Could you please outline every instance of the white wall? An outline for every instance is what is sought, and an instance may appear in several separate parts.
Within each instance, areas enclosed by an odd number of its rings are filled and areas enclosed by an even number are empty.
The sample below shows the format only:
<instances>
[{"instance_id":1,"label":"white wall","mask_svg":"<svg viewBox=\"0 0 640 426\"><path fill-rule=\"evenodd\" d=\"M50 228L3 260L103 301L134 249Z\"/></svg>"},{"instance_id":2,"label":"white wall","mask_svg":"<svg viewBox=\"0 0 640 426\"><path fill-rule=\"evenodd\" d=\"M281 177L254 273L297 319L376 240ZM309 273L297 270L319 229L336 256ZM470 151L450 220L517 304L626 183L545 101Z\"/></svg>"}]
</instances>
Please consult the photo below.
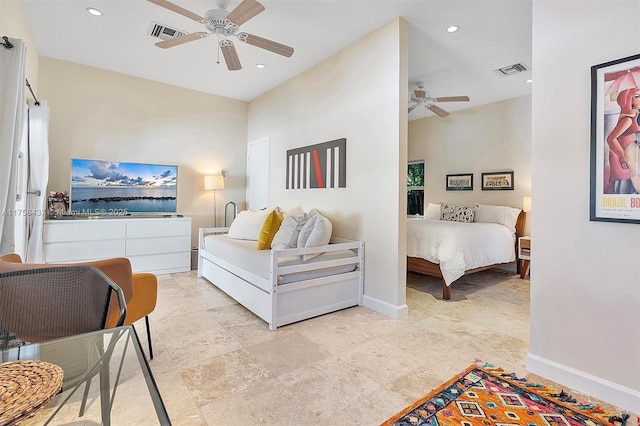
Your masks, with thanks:
<instances>
[{"instance_id":1,"label":"white wall","mask_svg":"<svg viewBox=\"0 0 640 426\"><path fill-rule=\"evenodd\" d=\"M406 273L405 266L406 241L404 220L398 220L406 214L406 181L398 176L406 176L407 100L406 90L407 78L406 63L407 23L398 19L252 102L249 109L249 141L269 136L271 143L271 183L269 197L271 204L287 209L299 206L306 210L314 207L331 219L334 226L334 236L364 240L366 245L365 296L368 306L396 317L406 315L405 294ZM337 139L347 138L347 153L346 188L333 189L285 190L285 158L287 150Z\"/></svg>"},{"instance_id":2,"label":"white wall","mask_svg":"<svg viewBox=\"0 0 640 426\"><path fill-rule=\"evenodd\" d=\"M409 122L409 160L425 160L425 202L463 204L479 203L511 206L521 208L523 196L531 195L531 96L524 96L455 112L445 118L435 116ZM481 180L482 172L514 171L514 191L482 191ZM473 173L474 179L474 191L446 191L446 174Z\"/></svg>"},{"instance_id":3,"label":"white wall","mask_svg":"<svg viewBox=\"0 0 640 426\"><path fill-rule=\"evenodd\" d=\"M26 68L26 77L35 93L37 98L40 99L38 92L38 54L25 19L21 1L17 0L0 0L0 37L5 36L11 38L20 39L24 41L27 47ZM33 98L27 88L27 100Z\"/></svg>"},{"instance_id":4,"label":"white wall","mask_svg":"<svg viewBox=\"0 0 640 426\"><path fill-rule=\"evenodd\" d=\"M531 264L531 338L528 370L640 414L640 225L589 221L590 107L590 66L635 54L640 51L640 3L636 0L608 1L535 1L533 7L533 67L534 76L532 115L533 213L532 220L533 249Z\"/></svg>"},{"instance_id":5,"label":"white wall","mask_svg":"<svg viewBox=\"0 0 640 426\"><path fill-rule=\"evenodd\" d=\"M203 93L64 61L40 57L40 98L48 100L51 110L50 133L50 167L49 190L70 190L70 158L76 158L178 165L178 213L192 218L192 246L197 246L197 228L213 226L213 193L203 189L203 176L226 170L225 189L216 192L218 224L224 223L224 204L231 199L242 209L245 201L247 122L248 103Z\"/></svg>"}]
</instances>

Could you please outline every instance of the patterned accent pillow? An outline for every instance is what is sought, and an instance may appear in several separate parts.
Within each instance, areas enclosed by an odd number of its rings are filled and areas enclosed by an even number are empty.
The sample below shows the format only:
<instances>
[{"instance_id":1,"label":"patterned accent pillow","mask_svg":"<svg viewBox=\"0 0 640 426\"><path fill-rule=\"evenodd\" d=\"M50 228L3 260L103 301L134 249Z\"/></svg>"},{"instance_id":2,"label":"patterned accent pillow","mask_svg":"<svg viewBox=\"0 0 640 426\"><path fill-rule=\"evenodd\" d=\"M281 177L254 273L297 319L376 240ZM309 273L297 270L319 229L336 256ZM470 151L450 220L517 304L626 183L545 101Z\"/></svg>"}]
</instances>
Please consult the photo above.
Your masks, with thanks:
<instances>
[{"instance_id":1,"label":"patterned accent pillow","mask_svg":"<svg viewBox=\"0 0 640 426\"><path fill-rule=\"evenodd\" d=\"M443 203L441 205L441 220L448 221L452 221L468 223L474 222L475 209L475 205L467 206L463 206L451 205Z\"/></svg>"}]
</instances>

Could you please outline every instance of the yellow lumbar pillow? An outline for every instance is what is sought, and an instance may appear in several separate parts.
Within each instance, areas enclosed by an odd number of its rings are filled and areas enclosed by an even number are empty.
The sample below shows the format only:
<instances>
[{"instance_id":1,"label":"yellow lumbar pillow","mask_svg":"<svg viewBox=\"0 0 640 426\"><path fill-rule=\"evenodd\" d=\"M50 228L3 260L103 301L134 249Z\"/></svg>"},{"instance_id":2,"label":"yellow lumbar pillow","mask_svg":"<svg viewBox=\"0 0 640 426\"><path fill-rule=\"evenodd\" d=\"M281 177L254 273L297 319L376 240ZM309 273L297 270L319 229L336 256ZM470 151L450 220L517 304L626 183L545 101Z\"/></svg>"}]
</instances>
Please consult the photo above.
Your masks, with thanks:
<instances>
[{"instance_id":1,"label":"yellow lumbar pillow","mask_svg":"<svg viewBox=\"0 0 640 426\"><path fill-rule=\"evenodd\" d=\"M283 213L279 209L275 209L267 216L261 229L260 234L258 240L257 247L259 250L266 249L270 249L272 241L275 235L279 229L284 217Z\"/></svg>"}]
</instances>

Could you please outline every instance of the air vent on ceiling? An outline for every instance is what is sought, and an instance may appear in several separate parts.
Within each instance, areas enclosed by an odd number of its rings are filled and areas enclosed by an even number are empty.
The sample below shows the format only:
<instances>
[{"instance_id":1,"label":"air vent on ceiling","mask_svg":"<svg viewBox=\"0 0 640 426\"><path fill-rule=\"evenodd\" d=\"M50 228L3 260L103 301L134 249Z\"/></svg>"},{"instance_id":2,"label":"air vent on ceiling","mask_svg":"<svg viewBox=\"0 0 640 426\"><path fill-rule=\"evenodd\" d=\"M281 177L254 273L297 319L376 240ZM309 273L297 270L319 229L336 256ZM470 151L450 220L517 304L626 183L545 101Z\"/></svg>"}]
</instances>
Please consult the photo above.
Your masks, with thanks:
<instances>
[{"instance_id":1,"label":"air vent on ceiling","mask_svg":"<svg viewBox=\"0 0 640 426\"><path fill-rule=\"evenodd\" d=\"M521 73L527 70L528 70L527 66L521 63L517 63L512 65L507 66L494 70L494 72L502 76L510 76L512 75Z\"/></svg>"},{"instance_id":2,"label":"air vent on ceiling","mask_svg":"<svg viewBox=\"0 0 640 426\"><path fill-rule=\"evenodd\" d=\"M178 37L184 36L186 33L177 29L169 27L165 25L152 21L149 27L147 34L161 39L166 40L174 39Z\"/></svg>"}]
</instances>

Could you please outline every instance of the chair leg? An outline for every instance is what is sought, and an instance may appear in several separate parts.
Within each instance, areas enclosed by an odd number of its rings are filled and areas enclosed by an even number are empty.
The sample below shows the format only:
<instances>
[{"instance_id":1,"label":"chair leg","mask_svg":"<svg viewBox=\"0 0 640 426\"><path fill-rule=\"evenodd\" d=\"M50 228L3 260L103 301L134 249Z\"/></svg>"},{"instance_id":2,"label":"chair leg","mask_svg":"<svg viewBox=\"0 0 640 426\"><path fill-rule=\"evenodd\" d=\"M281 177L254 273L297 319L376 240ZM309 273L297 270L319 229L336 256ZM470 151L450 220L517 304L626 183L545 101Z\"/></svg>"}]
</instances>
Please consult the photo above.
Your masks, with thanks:
<instances>
[{"instance_id":1,"label":"chair leg","mask_svg":"<svg viewBox=\"0 0 640 426\"><path fill-rule=\"evenodd\" d=\"M111 406L110 383L109 361L107 360L103 365L99 373L100 381L100 392L101 406L102 426L111 426L110 418Z\"/></svg>"},{"instance_id":2,"label":"chair leg","mask_svg":"<svg viewBox=\"0 0 640 426\"><path fill-rule=\"evenodd\" d=\"M80 418L84 415L86 406L86 402L88 397L89 389L90 391L91 378L89 378L86 383L81 405L79 415Z\"/></svg>"},{"instance_id":3,"label":"chair leg","mask_svg":"<svg viewBox=\"0 0 640 426\"><path fill-rule=\"evenodd\" d=\"M145 316L145 320L147 335L149 350L149 355L151 361L153 358L152 342L151 337L150 329L149 320L148 316Z\"/></svg>"}]
</instances>

